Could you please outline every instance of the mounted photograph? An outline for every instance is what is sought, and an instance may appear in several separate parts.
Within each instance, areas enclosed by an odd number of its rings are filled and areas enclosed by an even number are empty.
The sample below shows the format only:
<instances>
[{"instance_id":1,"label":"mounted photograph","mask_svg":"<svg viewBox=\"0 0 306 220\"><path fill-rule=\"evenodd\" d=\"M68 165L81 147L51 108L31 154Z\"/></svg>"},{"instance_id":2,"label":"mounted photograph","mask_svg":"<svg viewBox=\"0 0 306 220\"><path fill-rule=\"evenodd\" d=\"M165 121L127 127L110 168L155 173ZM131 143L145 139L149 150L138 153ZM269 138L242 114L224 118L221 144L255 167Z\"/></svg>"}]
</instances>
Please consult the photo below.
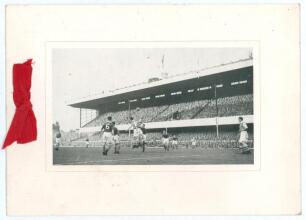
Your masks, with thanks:
<instances>
[{"instance_id":1,"label":"mounted photograph","mask_svg":"<svg viewBox=\"0 0 306 220\"><path fill-rule=\"evenodd\" d=\"M162 48L87 48L53 48L51 52L52 84L52 139L53 165L225 165L254 164L254 153L257 149L257 143L254 139L253 54L253 48L249 47Z\"/></svg>"}]
</instances>

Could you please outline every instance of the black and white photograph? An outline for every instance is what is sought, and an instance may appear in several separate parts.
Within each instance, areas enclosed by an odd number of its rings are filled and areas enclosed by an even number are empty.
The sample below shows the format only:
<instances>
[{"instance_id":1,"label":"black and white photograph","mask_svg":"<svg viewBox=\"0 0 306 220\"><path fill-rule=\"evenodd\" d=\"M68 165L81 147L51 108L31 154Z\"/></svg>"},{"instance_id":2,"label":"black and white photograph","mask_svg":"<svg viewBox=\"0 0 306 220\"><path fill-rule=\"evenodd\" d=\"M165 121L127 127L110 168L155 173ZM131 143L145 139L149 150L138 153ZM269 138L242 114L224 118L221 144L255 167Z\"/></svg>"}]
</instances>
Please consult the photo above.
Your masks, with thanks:
<instances>
[{"instance_id":1,"label":"black and white photograph","mask_svg":"<svg viewBox=\"0 0 306 220\"><path fill-rule=\"evenodd\" d=\"M51 55L52 79L52 126L53 136L52 141L53 165L227 165L254 164L254 153L257 149L257 143L254 138L253 47L229 47L133 48L117 48L53 48Z\"/></svg>"}]
</instances>

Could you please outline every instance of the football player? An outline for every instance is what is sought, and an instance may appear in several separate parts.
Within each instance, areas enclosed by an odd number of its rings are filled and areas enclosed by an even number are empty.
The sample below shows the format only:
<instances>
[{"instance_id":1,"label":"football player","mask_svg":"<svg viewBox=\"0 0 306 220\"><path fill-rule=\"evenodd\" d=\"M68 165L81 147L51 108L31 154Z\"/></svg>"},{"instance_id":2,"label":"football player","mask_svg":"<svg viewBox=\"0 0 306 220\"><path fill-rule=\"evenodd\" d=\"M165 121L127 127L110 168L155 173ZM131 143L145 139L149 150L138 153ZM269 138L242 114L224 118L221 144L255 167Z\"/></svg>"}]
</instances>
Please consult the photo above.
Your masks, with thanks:
<instances>
[{"instance_id":1,"label":"football player","mask_svg":"<svg viewBox=\"0 0 306 220\"><path fill-rule=\"evenodd\" d=\"M143 122L140 126L142 138L141 136L141 141L142 143L141 144L143 149L143 153L145 151L146 139L146 130L145 125Z\"/></svg>"},{"instance_id":2,"label":"football player","mask_svg":"<svg viewBox=\"0 0 306 220\"><path fill-rule=\"evenodd\" d=\"M87 137L85 141L86 141L85 145L86 143L86 148L90 147L89 146L89 139Z\"/></svg>"},{"instance_id":3,"label":"football player","mask_svg":"<svg viewBox=\"0 0 306 220\"><path fill-rule=\"evenodd\" d=\"M178 139L176 135L173 135L172 140L172 148L174 149L178 149Z\"/></svg>"},{"instance_id":4,"label":"football player","mask_svg":"<svg viewBox=\"0 0 306 220\"><path fill-rule=\"evenodd\" d=\"M194 136L191 140L191 144L193 149L196 148L197 142L196 143L196 139Z\"/></svg>"},{"instance_id":5,"label":"football player","mask_svg":"<svg viewBox=\"0 0 306 220\"><path fill-rule=\"evenodd\" d=\"M115 146L115 150L114 152L115 154L119 154L120 148L119 132L119 131L115 125L115 121L112 122L113 126L113 137Z\"/></svg>"},{"instance_id":6,"label":"football player","mask_svg":"<svg viewBox=\"0 0 306 220\"><path fill-rule=\"evenodd\" d=\"M61 143L61 134L59 131L56 135L55 142L55 150L59 150L59 147Z\"/></svg>"},{"instance_id":7,"label":"football player","mask_svg":"<svg viewBox=\"0 0 306 220\"><path fill-rule=\"evenodd\" d=\"M108 116L107 121L105 124L103 124L101 131L102 138L103 150L103 155L105 155L105 157L112 146L113 144L113 130L112 117L110 116Z\"/></svg>"},{"instance_id":8,"label":"football player","mask_svg":"<svg viewBox=\"0 0 306 220\"><path fill-rule=\"evenodd\" d=\"M248 130L247 122L246 124L243 120L243 117L238 117L239 125L239 139L238 144L239 142L239 147L242 151L242 153L249 153L250 151L249 147L248 146L248 135L247 128Z\"/></svg>"},{"instance_id":9,"label":"football player","mask_svg":"<svg viewBox=\"0 0 306 220\"><path fill-rule=\"evenodd\" d=\"M165 150L165 151L169 151L169 136L166 130L164 130L162 136L162 144Z\"/></svg>"}]
</instances>

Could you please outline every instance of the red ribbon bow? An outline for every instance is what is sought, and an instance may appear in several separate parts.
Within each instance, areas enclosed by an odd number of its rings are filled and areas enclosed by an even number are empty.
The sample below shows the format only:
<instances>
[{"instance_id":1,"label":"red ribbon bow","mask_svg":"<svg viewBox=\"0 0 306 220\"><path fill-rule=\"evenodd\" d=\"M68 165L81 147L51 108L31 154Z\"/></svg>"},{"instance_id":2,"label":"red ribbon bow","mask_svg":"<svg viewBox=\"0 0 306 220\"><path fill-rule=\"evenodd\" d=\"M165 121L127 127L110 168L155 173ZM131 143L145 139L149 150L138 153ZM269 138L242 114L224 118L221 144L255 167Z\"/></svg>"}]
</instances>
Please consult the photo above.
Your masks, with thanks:
<instances>
[{"instance_id":1,"label":"red ribbon bow","mask_svg":"<svg viewBox=\"0 0 306 220\"><path fill-rule=\"evenodd\" d=\"M30 101L31 75L32 77L32 59L28 59L25 63L19 64L14 64L13 69L13 86L14 88L13 97L16 108L15 114L3 145L3 149L15 142L16 140L18 144L22 144L30 142L36 140L37 136L36 118L32 109L32 105Z\"/></svg>"}]
</instances>

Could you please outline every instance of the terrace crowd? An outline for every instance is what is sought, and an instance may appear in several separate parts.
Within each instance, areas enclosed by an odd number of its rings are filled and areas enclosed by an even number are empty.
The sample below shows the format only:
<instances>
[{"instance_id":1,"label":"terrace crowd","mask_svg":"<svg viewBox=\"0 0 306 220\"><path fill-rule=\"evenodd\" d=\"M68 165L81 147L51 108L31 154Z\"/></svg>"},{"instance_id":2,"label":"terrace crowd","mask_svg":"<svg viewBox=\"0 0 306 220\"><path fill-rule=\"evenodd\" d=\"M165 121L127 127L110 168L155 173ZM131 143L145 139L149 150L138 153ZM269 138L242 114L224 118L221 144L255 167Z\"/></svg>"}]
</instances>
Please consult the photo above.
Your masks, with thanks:
<instances>
[{"instance_id":1,"label":"terrace crowd","mask_svg":"<svg viewBox=\"0 0 306 220\"><path fill-rule=\"evenodd\" d=\"M247 115L253 114L253 97L252 93L247 95L241 95L228 97L218 98L216 106L215 100L205 99L207 100L200 100L185 102L174 104L156 106L141 108L135 108L130 110L123 110L119 111L102 113L95 119L87 124L86 127L99 126L104 123L110 114L117 124L124 124L129 123L129 116L133 116L136 120L142 119L143 122L150 122L187 119L216 117L217 115L220 117L228 116Z\"/></svg>"}]
</instances>

